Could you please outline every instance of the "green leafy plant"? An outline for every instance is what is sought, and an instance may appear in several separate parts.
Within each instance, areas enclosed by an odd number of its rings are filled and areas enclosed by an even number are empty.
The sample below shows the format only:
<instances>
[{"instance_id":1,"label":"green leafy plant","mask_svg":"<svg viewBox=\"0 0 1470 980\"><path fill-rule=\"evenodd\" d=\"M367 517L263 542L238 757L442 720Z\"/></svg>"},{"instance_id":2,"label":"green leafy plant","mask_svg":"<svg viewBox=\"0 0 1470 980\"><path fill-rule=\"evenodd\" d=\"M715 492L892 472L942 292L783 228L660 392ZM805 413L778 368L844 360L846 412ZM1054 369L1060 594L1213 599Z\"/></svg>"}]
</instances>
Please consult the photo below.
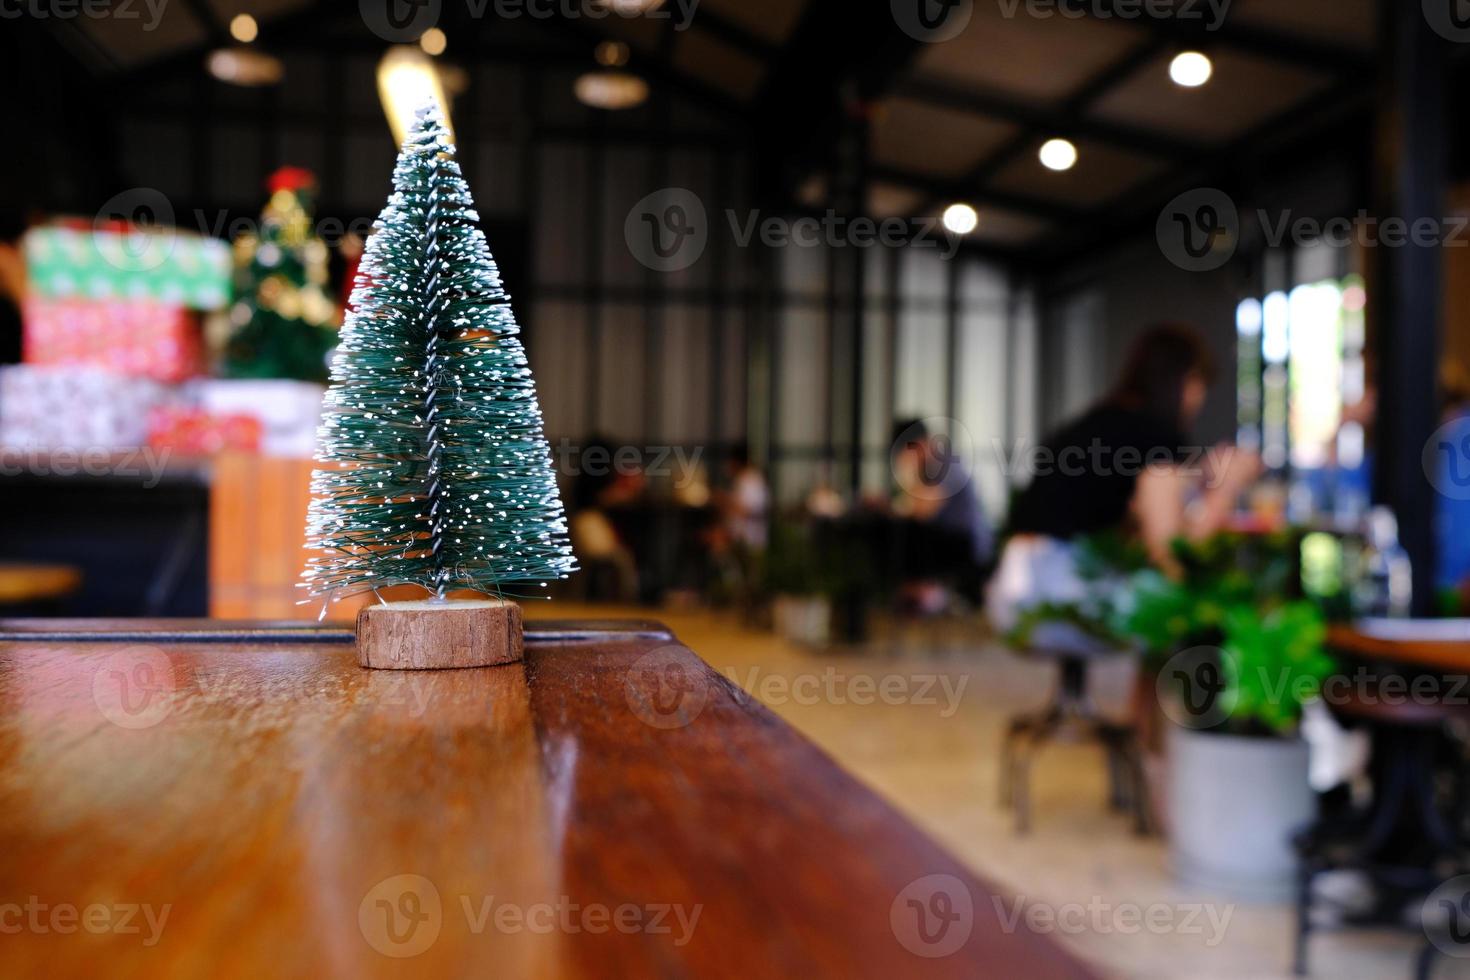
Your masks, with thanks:
<instances>
[{"instance_id":1,"label":"green leafy plant","mask_svg":"<svg viewBox=\"0 0 1470 980\"><path fill-rule=\"evenodd\" d=\"M1318 604L1296 596L1298 534L1288 531L1264 535L1223 532L1197 543L1180 538L1171 547L1182 574L1173 578L1150 565L1138 543L1111 532L1077 540L1074 544L1075 567L1087 590L1081 601L1040 603L1027 609L1005 639L1018 646L1026 646L1038 625L1063 622L1110 646L1141 650L1144 669L1156 675L1181 651L1213 650L1209 677L1219 685L1213 693L1228 710L1217 730L1246 734L1287 734L1297 725L1304 702L1317 695L1323 681L1337 666L1324 649L1325 621Z\"/></svg>"},{"instance_id":2,"label":"green leafy plant","mask_svg":"<svg viewBox=\"0 0 1470 980\"><path fill-rule=\"evenodd\" d=\"M1173 551L1184 573L1175 579L1151 569L1133 574L1126 599L1118 607L1113 628L1143 650L1145 669L1157 673L1172 656L1187 648L1214 647L1220 651L1217 665L1222 686L1217 694L1230 709L1219 730L1242 734L1287 734L1299 721L1303 703L1318 695L1322 683L1337 667L1323 645L1327 629L1322 611L1312 601L1294 597L1296 535L1285 532L1271 535L1219 534L1199 543L1176 541Z\"/></svg>"}]
</instances>

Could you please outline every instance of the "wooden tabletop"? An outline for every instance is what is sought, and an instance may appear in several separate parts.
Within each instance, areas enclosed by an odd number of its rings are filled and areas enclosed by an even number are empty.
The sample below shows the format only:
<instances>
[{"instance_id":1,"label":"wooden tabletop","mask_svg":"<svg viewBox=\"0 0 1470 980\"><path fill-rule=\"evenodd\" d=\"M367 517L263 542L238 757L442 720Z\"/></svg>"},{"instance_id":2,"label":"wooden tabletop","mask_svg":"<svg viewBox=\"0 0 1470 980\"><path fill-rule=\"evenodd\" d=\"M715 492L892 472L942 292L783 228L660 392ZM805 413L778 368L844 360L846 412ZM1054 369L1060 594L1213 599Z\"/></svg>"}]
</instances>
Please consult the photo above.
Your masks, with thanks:
<instances>
[{"instance_id":1,"label":"wooden tabletop","mask_svg":"<svg viewBox=\"0 0 1470 980\"><path fill-rule=\"evenodd\" d=\"M1328 647L1339 652L1367 659L1388 661L1425 669L1457 672L1470 672L1470 625L1460 621L1429 621L1429 628L1416 632L1409 623L1387 623L1382 629L1339 623L1328 628Z\"/></svg>"},{"instance_id":2,"label":"wooden tabletop","mask_svg":"<svg viewBox=\"0 0 1470 980\"><path fill-rule=\"evenodd\" d=\"M1006 927L1013 907L823 754L652 623L619 630L529 623L526 663L471 671L363 671L341 632L310 633L299 627L119 622L21 623L0 621L0 974L9 977L834 977L1083 977L1093 975L1046 936Z\"/></svg>"}]
</instances>

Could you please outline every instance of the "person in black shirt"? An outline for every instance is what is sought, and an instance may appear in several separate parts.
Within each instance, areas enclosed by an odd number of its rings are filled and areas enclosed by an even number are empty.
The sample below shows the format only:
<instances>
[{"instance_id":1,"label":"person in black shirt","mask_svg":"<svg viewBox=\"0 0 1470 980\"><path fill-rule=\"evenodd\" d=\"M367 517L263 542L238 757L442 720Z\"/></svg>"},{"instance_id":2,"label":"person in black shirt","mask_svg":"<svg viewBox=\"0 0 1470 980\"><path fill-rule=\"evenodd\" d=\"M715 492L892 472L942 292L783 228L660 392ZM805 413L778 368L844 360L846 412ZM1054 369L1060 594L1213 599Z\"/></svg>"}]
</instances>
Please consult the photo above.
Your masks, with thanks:
<instances>
[{"instance_id":1,"label":"person in black shirt","mask_svg":"<svg viewBox=\"0 0 1470 980\"><path fill-rule=\"evenodd\" d=\"M1099 403L1046 439L1034 458L1035 476L1014 502L1009 522L1011 534L990 590L988 605L998 628L1007 629L1021 607L1045 601L1063 603L1080 599L1084 590L1072 567L1070 541L1080 536L1118 527L1137 534L1155 564L1167 572L1177 572L1169 545L1176 536L1205 537L1225 525L1237 497L1260 470L1256 454L1220 446L1208 453L1188 447L1185 432L1194 423L1214 375L1213 361L1197 332L1185 325L1164 323L1148 328L1135 339L1116 387ZM1195 508L1185 509L1200 482L1206 484Z\"/></svg>"}]
</instances>

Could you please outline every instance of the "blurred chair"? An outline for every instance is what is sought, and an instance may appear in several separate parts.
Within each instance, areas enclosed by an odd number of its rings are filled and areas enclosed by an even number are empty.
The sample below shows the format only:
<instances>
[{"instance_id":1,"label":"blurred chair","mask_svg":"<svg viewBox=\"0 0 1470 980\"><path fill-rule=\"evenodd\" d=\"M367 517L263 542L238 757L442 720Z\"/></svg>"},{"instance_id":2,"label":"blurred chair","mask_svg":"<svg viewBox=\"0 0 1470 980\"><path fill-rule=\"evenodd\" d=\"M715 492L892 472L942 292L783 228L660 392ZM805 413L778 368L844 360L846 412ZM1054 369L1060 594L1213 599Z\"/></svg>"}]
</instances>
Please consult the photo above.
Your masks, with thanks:
<instances>
[{"instance_id":1,"label":"blurred chair","mask_svg":"<svg viewBox=\"0 0 1470 980\"><path fill-rule=\"evenodd\" d=\"M1150 809L1138 737L1133 725L1104 718L1097 710L1088 691L1089 667L1098 658L1122 655L1068 622L1038 623L1022 655L1057 662L1058 680L1050 703L1040 711L1016 716L1010 721L1002 745L1000 797L1003 805L1014 809L1017 833L1027 833L1031 822L1030 773L1033 758L1043 745L1060 737L1075 734L1099 743L1105 750L1109 777L1109 806L1115 810L1131 812L1137 833L1148 833L1151 828Z\"/></svg>"},{"instance_id":2,"label":"blurred chair","mask_svg":"<svg viewBox=\"0 0 1470 980\"><path fill-rule=\"evenodd\" d=\"M1356 690L1332 710L1343 724L1368 729L1373 744L1369 768L1372 795L1366 805L1320 818L1297 835L1294 843L1301 858L1293 971L1301 977L1308 973L1308 945L1314 910L1335 904L1345 926L1405 927L1404 910L1447 879L1470 872L1470 854L1465 837L1465 749L1450 733L1455 726L1470 723L1470 712L1463 705L1386 695L1364 697ZM1367 910L1346 908L1315 890L1322 874L1345 871L1360 873L1373 887L1372 905ZM1415 975L1428 977L1437 950L1431 944L1420 956Z\"/></svg>"},{"instance_id":3,"label":"blurred chair","mask_svg":"<svg viewBox=\"0 0 1470 980\"><path fill-rule=\"evenodd\" d=\"M580 574L585 599L592 600L609 595L616 601L625 603L636 601L638 594L638 576L636 563L630 551L622 545L611 522L601 509L591 508L574 513L569 524L571 542L581 568ZM605 592L601 584L610 578L612 583L611 589Z\"/></svg>"}]
</instances>

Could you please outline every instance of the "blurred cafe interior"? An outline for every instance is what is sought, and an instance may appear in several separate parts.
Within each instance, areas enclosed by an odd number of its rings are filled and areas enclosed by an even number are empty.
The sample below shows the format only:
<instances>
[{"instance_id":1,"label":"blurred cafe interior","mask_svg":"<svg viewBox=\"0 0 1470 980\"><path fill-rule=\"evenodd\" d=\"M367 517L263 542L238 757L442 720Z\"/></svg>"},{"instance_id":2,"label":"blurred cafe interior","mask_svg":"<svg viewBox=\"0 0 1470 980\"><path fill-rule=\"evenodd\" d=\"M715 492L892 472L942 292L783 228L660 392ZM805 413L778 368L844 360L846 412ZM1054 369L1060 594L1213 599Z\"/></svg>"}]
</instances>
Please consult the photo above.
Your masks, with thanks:
<instances>
[{"instance_id":1,"label":"blurred cafe interior","mask_svg":"<svg viewBox=\"0 0 1470 980\"><path fill-rule=\"evenodd\" d=\"M1268 977L1470 977L1470 118L1470 4L1463 0L362 0L0 0L6 151L0 165L0 841L0 962L5 976L204 976L278 966L280 975L588 975ZM469 441L523 438L551 470L531 532L576 556L522 591L526 667L400 673L486 700L399 717L349 651L359 612L427 595L408 575L324 594L304 571L324 547L372 550L314 510L335 465L380 465L373 428L417 431L416 504L435 514L465 452L464 388L398 407L411 424L333 420L374 368L371 331L485 312L464 297L485 286L526 352L503 327L443 336L447 351L494 343L535 395ZM536 893L697 907L688 934L466 928L456 895ZM379 879L419 873L443 894L437 942L385 954L353 855ZM154 944L66 931L25 903L170 902ZM115 718L102 693L118 659L167 716ZM632 692L651 658L678 674L679 718ZM492 273L430 280L488 244ZM430 522L414 558L451 580ZM449 147L474 203L440 193ZM391 488L336 521L394 513ZM440 218L477 230L436 252ZM404 829L417 821L448 828L433 842ZM438 379L433 326L422 384ZM372 754L399 777L354 764Z\"/></svg>"}]
</instances>

